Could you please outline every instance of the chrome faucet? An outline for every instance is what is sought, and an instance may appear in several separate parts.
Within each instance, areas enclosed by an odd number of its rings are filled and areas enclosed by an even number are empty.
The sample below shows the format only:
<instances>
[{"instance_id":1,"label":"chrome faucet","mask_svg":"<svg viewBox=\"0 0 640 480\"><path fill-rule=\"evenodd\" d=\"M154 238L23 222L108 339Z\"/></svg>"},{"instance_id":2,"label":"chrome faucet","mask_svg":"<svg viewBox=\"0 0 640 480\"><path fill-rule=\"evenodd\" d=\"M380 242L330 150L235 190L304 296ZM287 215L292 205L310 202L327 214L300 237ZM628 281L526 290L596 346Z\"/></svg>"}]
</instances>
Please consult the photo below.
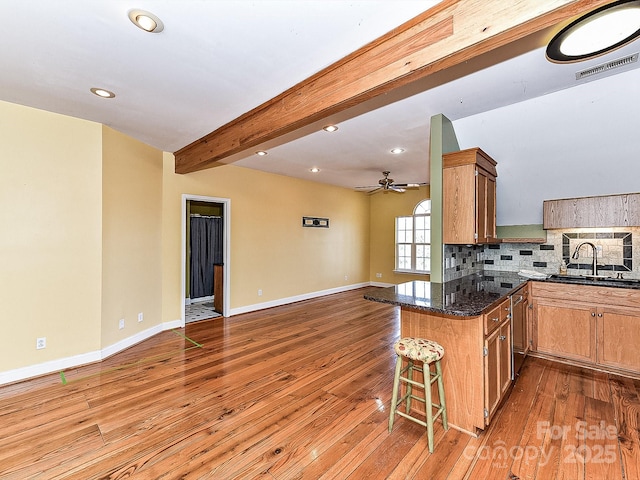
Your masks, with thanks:
<instances>
[{"instance_id":1,"label":"chrome faucet","mask_svg":"<svg viewBox=\"0 0 640 480\"><path fill-rule=\"evenodd\" d=\"M590 276L596 277L598 276L597 261L597 247L593 243L589 242L581 242L576 248L571 258L574 259L578 259L579 255L579 251L582 246L586 244L592 247L593 253L592 275Z\"/></svg>"}]
</instances>

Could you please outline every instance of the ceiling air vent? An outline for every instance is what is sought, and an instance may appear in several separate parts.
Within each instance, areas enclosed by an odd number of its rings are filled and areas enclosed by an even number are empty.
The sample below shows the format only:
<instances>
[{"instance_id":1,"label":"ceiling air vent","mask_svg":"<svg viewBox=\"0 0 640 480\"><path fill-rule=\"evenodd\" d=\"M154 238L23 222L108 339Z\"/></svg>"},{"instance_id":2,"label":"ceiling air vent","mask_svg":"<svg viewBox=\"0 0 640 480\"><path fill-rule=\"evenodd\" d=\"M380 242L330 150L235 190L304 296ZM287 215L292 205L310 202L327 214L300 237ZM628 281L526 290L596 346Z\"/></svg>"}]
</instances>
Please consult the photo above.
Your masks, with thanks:
<instances>
[{"instance_id":1,"label":"ceiling air vent","mask_svg":"<svg viewBox=\"0 0 640 480\"><path fill-rule=\"evenodd\" d=\"M591 76L595 75L617 68L633 63L637 62L639 53L635 53L603 64L597 65L588 69L582 71L576 72L576 80L578 80Z\"/></svg>"}]
</instances>

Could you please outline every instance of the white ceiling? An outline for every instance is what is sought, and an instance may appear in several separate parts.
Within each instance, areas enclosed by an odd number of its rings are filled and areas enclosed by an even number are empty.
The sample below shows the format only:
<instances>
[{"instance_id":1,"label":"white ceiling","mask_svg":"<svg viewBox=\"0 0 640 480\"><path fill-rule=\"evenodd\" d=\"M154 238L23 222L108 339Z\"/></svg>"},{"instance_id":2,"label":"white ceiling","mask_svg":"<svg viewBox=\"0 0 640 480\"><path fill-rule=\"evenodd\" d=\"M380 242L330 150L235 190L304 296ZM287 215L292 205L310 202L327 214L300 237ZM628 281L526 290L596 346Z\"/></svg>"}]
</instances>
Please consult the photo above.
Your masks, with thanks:
<instances>
[{"instance_id":1,"label":"white ceiling","mask_svg":"<svg viewBox=\"0 0 640 480\"><path fill-rule=\"evenodd\" d=\"M16 103L102 123L164 151L174 152L266 101L439 2L432 0L231 0L142 0L135 2L121 0L24 0L0 2L0 17L5 20L0 36L3 47L0 51L0 100ZM455 120L584 83L575 81L575 72L638 50L636 43L593 61L561 66L545 61L543 46L553 33L549 30L383 97L264 146L270 155L260 158L251 151L237 156L236 165L348 187L376 184L383 170L389 170L397 183L428 182L429 117L440 112ZM145 9L157 15L165 24L164 32L152 35L134 27L126 15L130 9ZM117 98L106 101L88 92L92 86L115 91ZM331 121L340 123L338 132L328 134L318 128ZM401 155L390 155L389 150L399 145L407 150ZM311 166L320 167L321 173L309 173ZM619 71L638 67L637 63Z\"/></svg>"}]
</instances>

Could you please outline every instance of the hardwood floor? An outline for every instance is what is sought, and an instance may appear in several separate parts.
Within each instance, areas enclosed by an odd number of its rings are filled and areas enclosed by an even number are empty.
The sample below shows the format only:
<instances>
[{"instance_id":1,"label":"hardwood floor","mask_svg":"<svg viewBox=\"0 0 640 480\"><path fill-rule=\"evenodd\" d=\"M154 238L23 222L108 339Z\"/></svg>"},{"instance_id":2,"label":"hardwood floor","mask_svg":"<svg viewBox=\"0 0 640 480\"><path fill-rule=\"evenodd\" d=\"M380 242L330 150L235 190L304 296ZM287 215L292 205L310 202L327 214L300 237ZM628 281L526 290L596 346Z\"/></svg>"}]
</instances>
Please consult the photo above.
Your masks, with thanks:
<instances>
[{"instance_id":1,"label":"hardwood floor","mask_svg":"<svg viewBox=\"0 0 640 480\"><path fill-rule=\"evenodd\" d=\"M116 479L233 478L296 479L640 479L640 381L528 358L509 398L500 409L490 429L477 438L436 425L434 454L429 456L425 431L418 425L397 417L392 435L387 430L394 360L392 346L399 333L399 308L364 300L362 289L252 313L190 324L185 329L165 332L103 362L0 388L0 479Z\"/></svg>"}]
</instances>

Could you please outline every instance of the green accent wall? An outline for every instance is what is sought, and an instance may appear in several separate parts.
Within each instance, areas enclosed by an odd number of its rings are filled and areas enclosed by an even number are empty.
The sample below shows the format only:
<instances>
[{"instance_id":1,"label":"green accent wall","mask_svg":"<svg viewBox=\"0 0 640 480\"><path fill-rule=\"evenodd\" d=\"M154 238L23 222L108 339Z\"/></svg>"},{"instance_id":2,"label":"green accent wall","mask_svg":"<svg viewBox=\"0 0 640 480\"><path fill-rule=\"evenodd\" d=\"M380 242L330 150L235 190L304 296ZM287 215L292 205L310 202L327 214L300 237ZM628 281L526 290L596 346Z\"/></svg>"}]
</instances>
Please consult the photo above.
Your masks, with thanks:
<instances>
[{"instance_id":1,"label":"green accent wall","mask_svg":"<svg viewBox=\"0 0 640 480\"><path fill-rule=\"evenodd\" d=\"M442 231L442 155L448 153L460 150L456 135L450 120L441 114L431 117L430 128L430 188L432 213L431 214L431 271L430 278L432 282L443 282L443 254Z\"/></svg>"},{"instance_id":2,"label":"green accent wall","mask_svg":"<svg viewBox=\"0 0 640 480\"><path fill-rule=\"evenodd\" d=\"M542 238L546 239L547 234L542 224L530 224L528 225L513 225L497 226L496 229L498 238Z\"/></svg>"}]
</instances>

